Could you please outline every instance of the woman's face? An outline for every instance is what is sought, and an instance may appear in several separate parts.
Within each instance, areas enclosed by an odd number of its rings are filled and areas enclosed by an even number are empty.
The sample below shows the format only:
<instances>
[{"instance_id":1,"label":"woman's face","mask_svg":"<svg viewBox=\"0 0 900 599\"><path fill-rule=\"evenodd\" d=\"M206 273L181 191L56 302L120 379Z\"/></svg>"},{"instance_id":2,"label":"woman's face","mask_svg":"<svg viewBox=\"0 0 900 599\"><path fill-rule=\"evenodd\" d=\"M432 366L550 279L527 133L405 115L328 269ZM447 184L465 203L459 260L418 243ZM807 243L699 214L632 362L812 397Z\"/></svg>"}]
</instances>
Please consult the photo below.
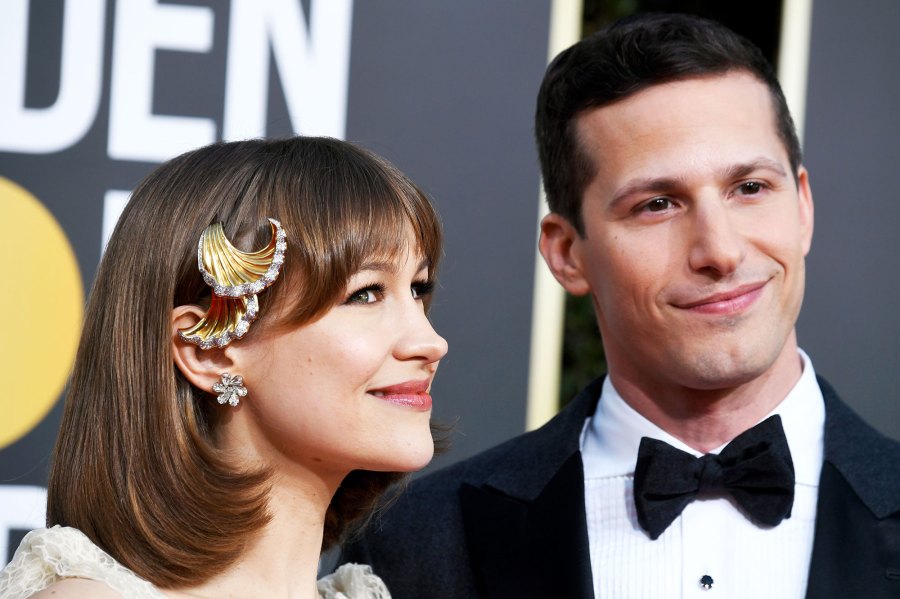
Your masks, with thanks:
<instances>
[{"instance_id":1,"label":"woman's face","mask_svg":"<svg viewBox=\"0 0 900 599\"><path fill-rule=\"evenodd\" d=\"M250 448L267 463L298 466L326 475L342 476L351 470L408 471L424 468L434 454L430 429L431 399L429 391L438 363L447 351L447 342L435 332L425 314L424 299L431 290L428 268L415 250L387 260L373 258L349 279L343 299L315 322L287 330L273 329L234 345L235 374L242 374L249 392L231 418L238 439L229 439L230 446Z\"/></svg>"}]
</instances>

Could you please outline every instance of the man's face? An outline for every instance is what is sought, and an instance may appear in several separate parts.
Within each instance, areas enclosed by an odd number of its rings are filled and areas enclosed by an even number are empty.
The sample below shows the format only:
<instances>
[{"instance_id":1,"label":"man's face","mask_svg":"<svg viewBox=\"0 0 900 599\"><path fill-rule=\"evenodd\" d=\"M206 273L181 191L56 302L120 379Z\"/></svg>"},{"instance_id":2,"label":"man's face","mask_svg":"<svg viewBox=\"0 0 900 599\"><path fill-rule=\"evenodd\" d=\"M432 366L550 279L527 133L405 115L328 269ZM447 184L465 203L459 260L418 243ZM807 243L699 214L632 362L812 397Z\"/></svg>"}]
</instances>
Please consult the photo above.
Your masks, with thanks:
<instances>
[{"instance_id":1,"label":"man's face","mask_svg":"<svg viewBox=\"0 0 900 599\"><path fill-rule=\"evenodd\" d=\"M660 393L667 388L726 389L763 376L780 360L797 360L794 326L801 304L804 286L804 259L811 245L813 212L806 171L800 168L797 185L777 129L768 87L747 73L734 73L654 86L617 103L585 112L577 121L580 144L595 164L596 176L584 191L582 211L585 229L583 237L557 215L550 215L543 225L542 252L559 280L574 294L591 292L611 372Z\"/></svg>"}]
</instances>

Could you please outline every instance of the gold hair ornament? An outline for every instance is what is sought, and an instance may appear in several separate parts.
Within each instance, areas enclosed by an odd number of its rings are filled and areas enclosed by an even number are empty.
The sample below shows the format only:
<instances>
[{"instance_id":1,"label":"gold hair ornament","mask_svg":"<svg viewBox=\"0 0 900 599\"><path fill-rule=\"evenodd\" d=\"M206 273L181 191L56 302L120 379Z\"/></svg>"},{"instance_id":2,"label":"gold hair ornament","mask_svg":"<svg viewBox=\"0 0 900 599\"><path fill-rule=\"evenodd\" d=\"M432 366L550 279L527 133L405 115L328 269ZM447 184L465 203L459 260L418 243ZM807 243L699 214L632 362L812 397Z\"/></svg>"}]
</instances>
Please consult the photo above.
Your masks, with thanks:
<instances>
[{"instance_id":1,"label":"gold hair ornament","mask_svg":"<svg viewBox=\"0 0 900 599\"><path fill-rule=\"evenodd\" d=\"M243 252L234 247L226 237L221 223L212 224L202 233L198 246L198 267L204 280L213 290L210 306L203 318L194 326L178 331L183 340L197 344L202 349L225 346L234 339L243 337L258 314L258 303L257 294L275 282L280 273L287 247L286 236L280 222L269 217L273 237L265 248L251 253Z\"/></svg>"}]
</instances>

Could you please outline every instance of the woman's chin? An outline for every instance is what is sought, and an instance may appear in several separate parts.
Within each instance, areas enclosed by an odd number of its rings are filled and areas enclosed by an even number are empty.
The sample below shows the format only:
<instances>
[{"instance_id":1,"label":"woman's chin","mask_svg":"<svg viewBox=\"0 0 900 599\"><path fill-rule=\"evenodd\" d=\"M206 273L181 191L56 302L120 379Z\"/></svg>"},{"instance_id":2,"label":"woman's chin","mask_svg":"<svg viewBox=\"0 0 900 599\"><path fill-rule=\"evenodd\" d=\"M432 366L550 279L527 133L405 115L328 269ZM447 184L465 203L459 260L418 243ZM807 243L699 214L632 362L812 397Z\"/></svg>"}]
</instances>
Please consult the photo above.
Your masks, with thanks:
<instances>
[{"instance_id":1,"label":"woman's chin","mask_svg":"<svg viewBox=\"0 0 900 599\"><path fill-rule=\"evenodd\" d=\"M376 468L365 468L371 470L398 472L414 472L422 469L430 463L434 455L434 443L429 429L426 434L404 437L402 442L389 445L385 444Z\"/></svg>"}]
</instances>

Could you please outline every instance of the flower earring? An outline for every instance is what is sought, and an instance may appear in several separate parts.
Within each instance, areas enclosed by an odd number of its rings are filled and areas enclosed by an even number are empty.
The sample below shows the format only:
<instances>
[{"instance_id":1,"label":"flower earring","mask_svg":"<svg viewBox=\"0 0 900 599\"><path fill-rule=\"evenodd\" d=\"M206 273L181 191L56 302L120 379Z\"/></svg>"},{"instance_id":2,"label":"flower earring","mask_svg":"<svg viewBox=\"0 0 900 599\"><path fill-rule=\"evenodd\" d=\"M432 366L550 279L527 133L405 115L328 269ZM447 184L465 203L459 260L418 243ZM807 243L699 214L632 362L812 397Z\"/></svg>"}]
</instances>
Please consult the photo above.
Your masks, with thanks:
<instances>
[{"instance_id":1,"label":"flower earring","mask_svg":"<svg viewBox=\"0 0 900 599\"><path fill-rule=\"evenodd\" d=\"M217 400L219 404L223 404L227 403L233 407L239 406L240 398L247 396L247 389L243 385L243 380L242 376L238 375L233 376L228 373L221 373L221 382L217 382L213 384L212 389L215 393L219 394Z\"/></svg>"}]
</instances>

